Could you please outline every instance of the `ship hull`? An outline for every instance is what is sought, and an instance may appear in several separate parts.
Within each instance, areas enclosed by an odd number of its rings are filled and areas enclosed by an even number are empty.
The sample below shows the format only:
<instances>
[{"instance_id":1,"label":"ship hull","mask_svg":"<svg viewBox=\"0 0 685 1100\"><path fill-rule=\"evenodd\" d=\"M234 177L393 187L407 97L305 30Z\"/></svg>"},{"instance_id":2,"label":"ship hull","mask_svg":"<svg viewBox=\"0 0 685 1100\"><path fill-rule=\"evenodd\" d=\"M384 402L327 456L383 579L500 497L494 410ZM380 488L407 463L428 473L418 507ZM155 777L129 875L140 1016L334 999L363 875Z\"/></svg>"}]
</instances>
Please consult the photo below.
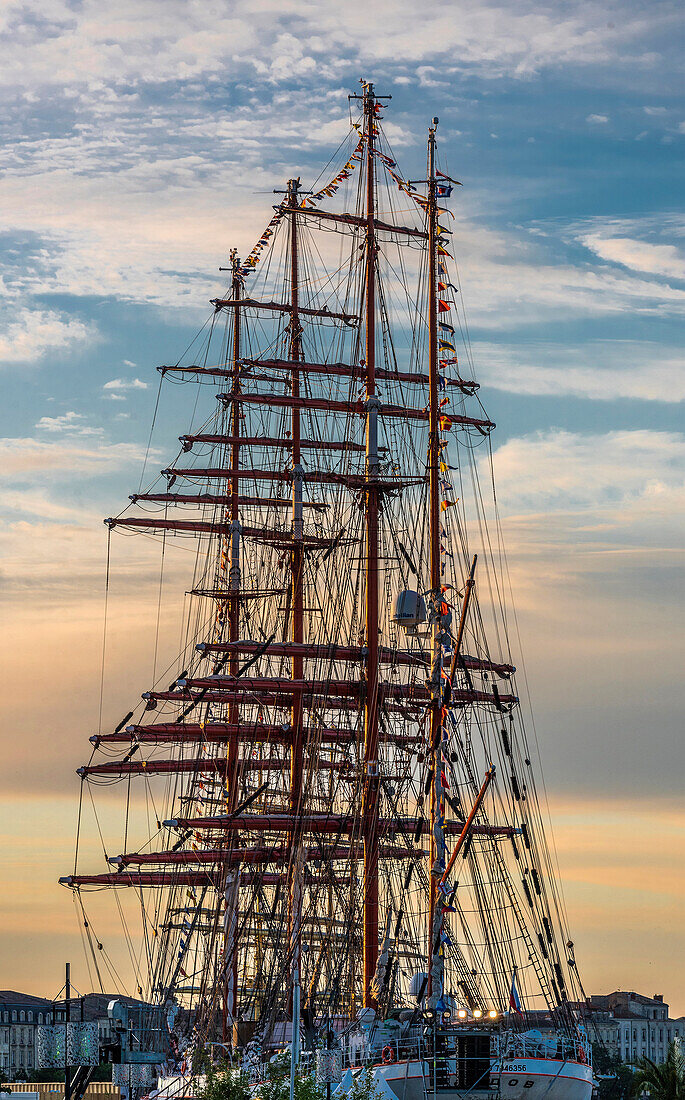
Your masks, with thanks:
<instances>
[{"instance_id":1,"label":"ship hull","mask_svg":"<svg viewBox=\"0 0 685 1100\"><path fill-rule=\"evenodd\" d=\"M456 1061L448 1058L446 1078L434 1089L430 1064L416 1060L400 1061L374 1068L375 1079L384 1083L397 1100L426 1100L433 1092L443 1100L461 1100L467 1092L470 1098L482 1098L493 1095L499 1084L500 1100L592 1100L593 1076L591 1067L580 1063L549 1059L534 1059L528 1058L505 1064L501 1072L495 1064L490 1073L491 1087L456 1088Z\"/></svg>"}]
</instances>

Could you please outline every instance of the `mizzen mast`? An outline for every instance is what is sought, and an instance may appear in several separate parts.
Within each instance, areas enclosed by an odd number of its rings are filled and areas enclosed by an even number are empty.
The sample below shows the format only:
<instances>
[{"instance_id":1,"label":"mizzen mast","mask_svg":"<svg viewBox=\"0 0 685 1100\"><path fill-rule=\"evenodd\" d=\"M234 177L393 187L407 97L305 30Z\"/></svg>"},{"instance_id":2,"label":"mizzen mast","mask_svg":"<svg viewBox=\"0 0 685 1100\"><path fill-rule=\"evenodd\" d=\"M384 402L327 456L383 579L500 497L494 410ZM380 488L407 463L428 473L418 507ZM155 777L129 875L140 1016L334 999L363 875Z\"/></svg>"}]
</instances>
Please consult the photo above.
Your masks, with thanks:
<instances>
[{"instance_id":1,"label":"mizzen mast","mask_svg":"<svg viewBox=\"0 0 685 1100\"><path fill-rule=\"evenodd\" d=\"M291 364L291 391L293 402L291 413L292 463L292 544L290 549L292 618L291 638L293 645L291 668L293 684L293 701L291 713L290 793L289 800L292 829L290 834L291 852L289 871L290 881L288 923L292 969L292 987L290 1000L294 1000L295 986L299 984L302 890L299 851L303 802L303 695L294 685L302 682L304 664L302 654L295 648L304 642L304 588L303 469L301 461L301 441L300 374L297 365L302 357L302 331L299 318L299 271L297 207L300 179L288 180L287 203L290 212L290 273L291 315L289 325L289 353Z\"/></svg>"}]
</instances>

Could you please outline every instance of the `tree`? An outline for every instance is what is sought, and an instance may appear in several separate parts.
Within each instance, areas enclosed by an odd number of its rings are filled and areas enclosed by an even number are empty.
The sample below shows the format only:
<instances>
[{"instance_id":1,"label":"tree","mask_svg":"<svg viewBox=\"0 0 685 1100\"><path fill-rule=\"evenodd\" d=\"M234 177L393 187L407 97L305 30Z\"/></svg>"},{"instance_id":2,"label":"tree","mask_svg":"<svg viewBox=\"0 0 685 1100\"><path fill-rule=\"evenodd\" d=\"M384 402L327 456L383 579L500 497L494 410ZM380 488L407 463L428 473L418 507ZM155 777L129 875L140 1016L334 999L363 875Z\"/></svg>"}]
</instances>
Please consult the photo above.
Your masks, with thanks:
<instances>
[{"instance_id":1,"label":"tree","mask_svg":"<svg viewBox=\"0 0 685 1100\"><path fill-rule=\"evenodd\" d=\"M349 1093L349 1100L379 1100L380 1096L380 1091L375 1084L374 1080L373 1073L370 1067L366 1067L354 1078L351 1089Z\"/></svg>"},{"instance_id":2,"label":"tree","mask_svg":"<svg viewBox=\"0 0 685 1100\"><path fill-rule=\"evenodd\" d=\"M636 1096L647 1092L652 1100L685 1100L685 1075L682 1055L679 1048L679 1044L672 1042L669 1047L667 1057L664 1063L658 1064L648 1058L641 1058L636 1064L636 1072L634 1076L634 1091Z\"/></svg>"},{"instance_id":3,"label":"tree","mask_svg":"<svg viewBox=\"0 0 685 1100\"><path fill-rule=\"evenodd\" d=\"M628 1100L633 1095L634 1085L634 1071L628 1066L620 1062L607 1071L607 1075L599 1077L599 1100Z\"/></svg>"},{"instance_id":4,"label":"tree","mask_svg":"<svg viewBox=\"0 0 685 1100\"><path fill-rule=\"evenodd\" d=\"M250 1100L251 1094L248 1080L243 1072L226 1065L216 1069L207 1064L206 1069L206 1079L204 1087L197 1092L197 1100Z\"/></svg>"},{"instance_id":5,"label":"tree","mask_svg":"<svg viewBox=\"0 0 685 1100\"><path fill-rule=\"evenodd\" d=\"M31 1083L55 1083L64 1082L65 1078L64 1069L58 1070L53 1069L35 1069L27 1074L25 1079Z\"/></svg>"},{"instance_id":6,"label":"tree","mask_svg":"<svg viewBox=\"0 0 685 1100\"><path fill-rule=\"evenodd\" d=\"M633 1095L634 1070L621 1061L619 1057L611 1054L602 1043L593 1043L593 1068L599 1079L599 1100L626 1100Z\"/></svg>"},{"instance_id":7,"label":"tree","mask_svg":"<svg viewBox=\"0 0 685 1100\"><path fill-rule=\"evenodd\" d=\"M289 1100L290 1078L290 1053L282 1052L273 1061L269 1063L266 1072L266 1079L258 1085L257 1093L261 1100ZM298 1067L295 1078L295 1100L323 1100L324 1090L313 1074L305 1073Z\"/></svg>"}]
</instances>

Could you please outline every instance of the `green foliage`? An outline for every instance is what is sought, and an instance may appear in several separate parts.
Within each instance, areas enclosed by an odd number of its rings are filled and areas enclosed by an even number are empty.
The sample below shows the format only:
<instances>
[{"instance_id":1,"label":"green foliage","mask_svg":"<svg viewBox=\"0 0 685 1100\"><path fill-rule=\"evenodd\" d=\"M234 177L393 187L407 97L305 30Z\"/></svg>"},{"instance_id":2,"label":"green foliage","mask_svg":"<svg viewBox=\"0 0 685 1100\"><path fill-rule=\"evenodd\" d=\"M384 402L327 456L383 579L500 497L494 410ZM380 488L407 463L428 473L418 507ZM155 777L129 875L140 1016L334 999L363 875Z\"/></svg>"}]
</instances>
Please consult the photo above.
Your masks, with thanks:
<instances>
[{"instance_id":1,"label":"green foliage","mask_svg":"<svg viewBox=\"0 0 685 1100\"><path fill-rule=\"evenodd\" d=\"M27 1074L25 1079L31 1083L55 1083L64 1082L65 1078L64 1070L53 1069L35 1069Z\"/></svg>"},{"instance_id":2,"label":"green foliage","mask_svg":"<svg viewBox=\"0 0 685 1100\"><path fill-rule=\"evenodd\" d=\"M602 1073L607 1073L607 1077L599 1080L599 1100L628 1100L633 1095L634 1083L634 1073L629 1066L618 1062L614 1067L596 1071Z\"/></svg>"},{"instance_id":3,"label":"green foliage","mask_svg":"<svg viewBox=\"0 0 685 1100\"><path fill-rule=\"evenodd\" d=\"M593 1070L599 1077L599 1100L628 1100L633 1094L634 1071L617 1057L609 1053L606 1047L600 1043L593 1043Z\"/></svg>"},{"instance_id":4,"label":"green foliage","mask_svg":"<svg viewBox=\"0 0 685 1100\"><path fill-rule=\"evenodd\" d=\"M619 1058L609 1052L606 1046L600 1042L592 1042L592 1062L594 1071L599 1074L605 1074L614 1073L618 1067L624 1064Z\"/></svg>"},{"instance_id":5,"label":"green foliage","mask_svg":"<svg viewBox=\"0 0 685 1100\"><path fill-rule=\"evenodd\" d=\"M65 1077L64 1070L52 1069L36 1069L26 1072L26 1076L21 1079L31 1083L59 1083L64 1082ZM111 1063L102 1063L93 1071L92 1081L99 1082L104 1082L111 1081L112 1077L112 1067Z\"/></svg>"},{"instance_id":6,"label":"green foliage","mask_svg":"<svg viewBox=\"0 0 685 1100\"><path fill-rule=\"evenodd\" d=\"M258 1093L260 1100L289 1100L290 1080L290 1054L282 1051L268 1066L266 1073L266 1079L260 1084ZM295 1079L295 1100L323 1100L324 1090L313 1074L305 1073L298 1069Z\"/></svg>"},{"instance_id":7,"label":"green foliage","mask_svg":"<svg viewBox=\"0 0 685 1100\"><path fill-rule=\"evenodd\" d=\"M644 1093L648 1093L652 1100L685 1100L685 1077L681 1060L676 1049L676 1045L672 1043L669 1047L667 1058L663 1064L658 1064L647 1058L641 1058L636 1064L636 1071L633 1078L634 1086L634 1094L638 1096Z\"/></svg>"},{"instance_id":8,"label":"green foliage","mask_svg":"<svg viewBox=\"0 0 685 1100\"><path fill-rule=\"evenodd\" d=\"M206 1065L206 1081L204 1086L197 1094L197 1100L250 1100L251 1094L247 1077L239 1069L234 1069L227 1065L217 1068Z\"/></svg>"},{"instance_id":9,"label":"green foliage","mask_svg":"<svg viewBox=\"0 0 685 1100\"><path fill-rule=\"evenodd\" d=\"M379 1100L380 1092L374 1081L373 1073L370 1067L367 1067L355 1076L349 1095L349 1100Z\"/></svg>"},{"instance_id":10,"label":"green foliage","mask_svg":"<svg viewBox=\"0 0 685 1100\"><path fill-rule=\"evenodd\" d=\"M112 1064L108 1062L102 1063L95 1069L91 1080L94 1082L111 1082L112 1078Z\"/></svg>"}]
</instances>

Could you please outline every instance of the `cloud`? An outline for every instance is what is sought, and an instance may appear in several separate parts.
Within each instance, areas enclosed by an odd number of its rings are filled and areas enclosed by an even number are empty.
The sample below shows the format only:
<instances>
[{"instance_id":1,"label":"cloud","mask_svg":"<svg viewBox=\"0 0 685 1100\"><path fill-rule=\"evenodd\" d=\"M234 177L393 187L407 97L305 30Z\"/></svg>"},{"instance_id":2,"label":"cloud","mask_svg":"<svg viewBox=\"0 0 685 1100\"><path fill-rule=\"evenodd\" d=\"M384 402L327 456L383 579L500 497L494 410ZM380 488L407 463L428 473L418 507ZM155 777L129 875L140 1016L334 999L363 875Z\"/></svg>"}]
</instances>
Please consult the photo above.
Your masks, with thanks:
<instances>
[{"instance_id":1,"label":"cloud","mask_svg":"<svg viewBox=\"0 0 685 1100\"><path fill-rule=\"evenodd\" d=\"M585 246L601 258L636 271L652 274L666 278L685 279L685 253L672 244L656 244L628 237L608 236L601 232L586 233L581 239Z\"/></svg>"},{"instance_id":2,"label":"cloud","mask_svg":"<svg viewBox=\"0 0 685 1100\"><path fill-rule=\"evenodd\" d=\"M607 124L609 121L609 117L605 115L597 114L591 114L587 116L586 121L592 124Z\"/></svg>"},{"instance_id":3,"label":"cloud","mask_svg":"<svg viewBox=\"0 0 685 1100\"><path fill-rule=\"evenodd\" d=\"M463 287L457 298L457 309L467 308L469 321L491 330L512 328L530 324L542 324L550 318L589 318L623 313L628 308L635 314L664 315L681 314L685 308L685 290L654 278L639 277L602 262L570 262L569 242L577 250L577 243L595 235L608 238L616 230L614 225L585 224L530 226L532 232L493 230L463 215L452 223L455 237L459 241L458 257Z\"/></svg>"},{"instance_id":4,"label":"cloud","mask_svg":"<svg viewBox=\"0 0 685 1100\"><path fill-rule=\"evenodd\" d=\"M115 378L105 383L103 389L106 391L117 390L143 390L148 388L148 384L138 378L128 379Z\"/></svg>"},{"instance_id":5,"label":"cloud","mask_svg":"<svg viewBox=\"0 0 685 1100\"><path fill-rule=\"evenodd\" d=\"M662 106L655 107L653 106L644 106L643 109L644 113L650 116L661 116L667 114L667 108Z\"/></svg>"},{"instance_id":6,"label":"cloud","mask_svg":"<svg viewBox=\"0 0 685 1100\"><path fill-rule=\"evenodd\" d=\"M124 443L88 445L75 442L55 442L29 438L8 437L0 439L0 480L10 479L15 483L60 476L108 472L145 460L145 450L136 444ZM60 427L57 431L65 430Z\"/></svg>"},{"instance_id":7,"label":"cloud","mask_svg":"<svg viewBox=\"0 0 685 1100\"><path fill-rule=\"evenodd\" d=\"M590 434L551 430L511 439L498 448L494 457L499 499L517 512L604 510L613 516L612 523L621 526L644 511L661 510L665 516L678 499L685 498L685 435L644 429Z\"/></svg>"},{"instance_id":8,"label":"cloud","mask_svg":"<svg viewBox=\"0 0 685 1100\"><path fill-rule=\"evenodd\" d=\"M6 20L17 47L7 55L2 77L4 83L24 87L31 96L45 86L62 86L70 97L77 100L87 88L106 118L112 99L134 106L147 85L220 78L226 72L275 84L287 80L334 79L343 66L357 72L360 66L403 58L416 64L448 59L451 68L477 70L491 80L506 74L522 77L554 64L582 68L611 60L639 69L646 39L672 26L673 13L653 11L648 20L637 5L624 11L621 20L610 22L599 4L562 13L538 1L520 5L475 2L462 9L436 0L425 4L420 21L410 0L383 0L370 8L359 0L342 7L328 3L312 7L308 0L293 0L285 8L271 0L263 0L257 7L248 0L235 0L228 9L210 4L211 33L207 7L170 0L166 6L164 26L160 26L156 4L150 0L121 0L115 18L104 21L95 0L87 0L76 10L64 0L54 0L46 27L45 11L34 2L24 6L12 5ZM360 20L365 19L365 36L359 37Z\"/></svg>"},{"instance_id":9,"label":"cloud","mask_svg":"<svg viewBox=\"0 0 685 1100\"><path fill-rule=\"evenodd\" d=\"M628 399L673 403L685 400L685 359L680 349L658 344L626 340L590 341L580 346L535 342L515 346L482 342L475 344L476 376L484 386L512 393L562 397L567 395L594 400L609 401Z\"/></svg>"},{"instance_id":10,"label":"cloud","mask_svg":"<svg viewBox=\"0 0 685 1100\"><path fill-rule=\"evenodd\" d=\"M88 343L96 339L98 334L94 324L83 322L52 310L31 309L21 308L6 328L4 335L0 335L0 362L9 363L30 363L41 359L49 352L62 351L75 345Z\"/></svg>"},{"instance_id":11,"label":"cloud","mask_svg":"<svg viewBox=\"0 0 685 1100\"><path fill-rule=\"evenodd\" d=\"M103 429L91 427L83 423L86 417L73 411L70 411L64 414L54 417L43 416L36 424L37 429L53 433L66 433L83 436L99 436L103 434Z\"/></svg>"}]
</instances>

